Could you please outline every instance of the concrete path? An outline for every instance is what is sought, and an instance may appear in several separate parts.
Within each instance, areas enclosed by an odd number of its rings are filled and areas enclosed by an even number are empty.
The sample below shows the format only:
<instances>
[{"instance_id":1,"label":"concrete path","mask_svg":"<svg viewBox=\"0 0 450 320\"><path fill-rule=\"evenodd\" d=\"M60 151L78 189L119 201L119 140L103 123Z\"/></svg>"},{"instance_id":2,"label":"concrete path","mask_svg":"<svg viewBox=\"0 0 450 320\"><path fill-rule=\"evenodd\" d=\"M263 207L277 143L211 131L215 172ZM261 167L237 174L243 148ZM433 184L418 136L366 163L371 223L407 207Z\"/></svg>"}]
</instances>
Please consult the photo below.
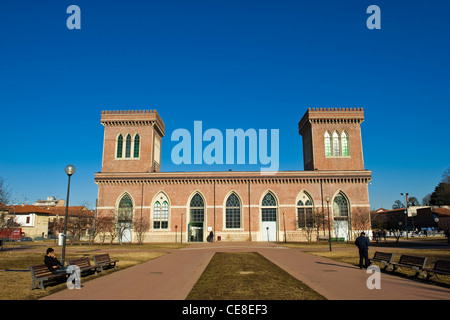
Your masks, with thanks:
<instances>
[{"instance_id":1,"label":"concrete path","mask_svg":"<svg viewBox=\"0 0 450 320\"><path fill-rule=\"evenodd\" d=\"M368 289L366 283L371 274L354 266L328 259L308 254L298 249L291 249L279 246L273 243L209 243L193 244L186 248L172 251L168 254L145 263L106 275L82 284L83 288L79 290L66 290L44 297L43 300L141 300L184 300L205 269L215 252L258 252L277 265L328 299L337 300L450 300L450 289L427 284L387 274L381 273L381 289Z\"/></svg>"}]
</instances>

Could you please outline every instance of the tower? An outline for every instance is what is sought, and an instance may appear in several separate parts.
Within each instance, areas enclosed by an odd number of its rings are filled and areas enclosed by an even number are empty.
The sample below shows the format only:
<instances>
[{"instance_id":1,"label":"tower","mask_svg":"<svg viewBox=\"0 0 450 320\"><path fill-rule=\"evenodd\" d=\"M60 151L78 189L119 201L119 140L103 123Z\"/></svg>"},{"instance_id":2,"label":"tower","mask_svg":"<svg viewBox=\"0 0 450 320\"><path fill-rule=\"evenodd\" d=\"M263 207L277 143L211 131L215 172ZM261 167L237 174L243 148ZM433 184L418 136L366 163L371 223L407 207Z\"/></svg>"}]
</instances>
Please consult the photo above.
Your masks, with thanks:
<instances>
[{"instance_id":1,"label":"tower","mask_svg":"<svg viewBox=\"0 0 450 320\"><path fill-rule=\"evenodd\" d=\"M126 111L102 111L101 118L101 122L104 127L103 158L102 167L102 172L159 172L161 163L161 139L164 137L165 127L163 122L156 110L128 110Z\"/></svg>"},{"instance_id":2,"label":"tower","mask_svg":"<svg viewBox=\"0 0 450 320\"><path fill-rule=\"evenodd\" d=\"M364 170L364 165L360 125L364 120L364 113L362 108L309 108L299 123L299 133L303 139L303 148L304 170Z\"/></svg>"}]
</instances>

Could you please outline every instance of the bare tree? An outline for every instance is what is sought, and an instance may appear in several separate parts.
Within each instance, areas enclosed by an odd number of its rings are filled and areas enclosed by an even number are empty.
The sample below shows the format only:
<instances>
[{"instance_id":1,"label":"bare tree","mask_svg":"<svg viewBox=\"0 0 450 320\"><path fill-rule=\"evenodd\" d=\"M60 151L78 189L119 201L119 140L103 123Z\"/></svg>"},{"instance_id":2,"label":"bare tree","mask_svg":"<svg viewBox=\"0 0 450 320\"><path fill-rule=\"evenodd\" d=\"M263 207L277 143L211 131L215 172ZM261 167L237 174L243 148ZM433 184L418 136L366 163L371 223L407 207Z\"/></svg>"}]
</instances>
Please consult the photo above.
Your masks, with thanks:
<instances>
[{"instance_id":1,"label":"bare tree","mask_svg":"<svg viewBox=\"0 0 450 320\"><path fill-rule=\"evenodd\" d=\"M11 191L7 185L6 184L6 180L2 177L0 177L0 205L5 205L10 202L11 195Z\"/></svg>"},{"instance_id":2,"label":"bare tree","mask_svg":"<svg viewBox=\"0 0 450 320\"><path fill-rule=\"evenodd\" d=\"M103 215L99 217L97 217L96 224L96 232L99 236L101 244L103 244L104 243L106 239L108 234L110 235L110 239L111 243L112 243L117 234L116 232L117 228L115 226L115 219L113 215Z\"/></svg>"},{"instance_id":3,"label":"bare tree","mask_svg":"<svg viewBox=\"0 0 450 320\"><path fill-rule=\"evenodd\" d=\"M145 232L146 232L149 230L150 226L150 221L148 217L144 216L145 217L136 218L134 224L134 231L136 232L138 239L138 243L141 244L143 243L144 237Z\"/></svg>"},{"instance_id":4,"label":"bare tree","mask_svg":"<svg viewBox=\"0 0 450 320\"><path fill-rule=\"evenodd\" d=\"M370 216L370 214L369 209L366 209L359 207L352 209L352 221L354 237L359 235L357 234L363 231L367 231L371 229Z\"/></svg>"}]
</instances>

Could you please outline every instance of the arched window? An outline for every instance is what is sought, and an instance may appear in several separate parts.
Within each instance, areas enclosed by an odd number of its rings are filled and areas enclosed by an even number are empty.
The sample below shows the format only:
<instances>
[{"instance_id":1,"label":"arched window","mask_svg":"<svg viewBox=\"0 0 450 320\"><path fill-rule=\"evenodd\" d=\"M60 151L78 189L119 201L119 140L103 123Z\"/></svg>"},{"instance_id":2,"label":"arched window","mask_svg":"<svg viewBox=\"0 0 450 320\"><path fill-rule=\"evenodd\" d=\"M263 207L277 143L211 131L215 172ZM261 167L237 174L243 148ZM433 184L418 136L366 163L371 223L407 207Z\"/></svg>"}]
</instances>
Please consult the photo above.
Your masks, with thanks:
<instances>
[{"instance_id":1,"label":"arched window","mask_svg":"<svg viewBox=\"0 0 450 320\"><path fill-rule=\"evenodd\" d=\"M226 228L240 228L241 226L241 204L239 198L235 195L237 194L232 193L228 198L226 202Z\"/></svg>"},{"instance_id":2,"label":"arched window","mask_svg":"<svg viewBox=\"0 0 450 320\"><path fill-rule=\"evenodd\" d=\"M203 199L199 193L196 193L192 199L191 198L190 207L190 222L204 222L204 203Z\"/></svg>"},{"instance_id":3,"label":"arched window","mask_svg":"<svg viewBox=\"0 0 450 320\"><path fill-rule=\"evenodd\" d=\"M167 201L163 201L162 204L158 201L156 201L154 205L154 209L153 226L154 229L167 229L168 227L169 210L169 206Z\"/></svg>"},{"instance_id":4,"label":"arched window","mask_svg":"<svg viewBox=\"0 0 450 320\"><path fill-rule=\"evenodd\" d=\"M345 156L349 156L348 136L348 135L345 131L343 131L341 137L342 155Z\"/></svg>"},{"instance_id":5,"label":"arched window","mask_svg":"<svg viewBox=\"0 0 450 320\"><path fill-rule=\"evenodd\" d=\"M133 217L133 204L130 196L126 194L122 198L119 203L118 207L117 222L118 238L120 242L131 242L131 233Z\"/></svg>"},{"instance_id":6,"label":"arched window","mask_svg":"<svg viewBox=\"0 0 450 320\"><path fill-rule=\"evenodd\" d=\"M132 220L133 206L131 198L127 194L122 197L122 198L119 203L118 212L118 221L130 221Z\"/></svg>"},{"instance_id":7,"label":"arched window","mask_svg":"<svg viewBox=\"0 0 450 320\"><path fill-rule=\"evenodd\" d=\"M340 148L340 139L339 134L336 130L333 134L332 138L333 140L333 155L335 156L339 156L341 155Z\"/></svg>"},{"instance_id":8,"label":"arched window","mask_svg":"<svg viewBox=\"0 0 450 320\"><path fill-rule=\"evenodd\" d=\"M131 154L131 136L129 133L126 137L126 143L125 154L125 158L130 158Z\"/></svg>"},{"instance_id":9,"label":"arched window","mask_svg":"<svg viewBox=\"0 0 450 320\"><path fill-rule=\"evenodd\" d=\"M139 134L136 134L134 138L134 148L133 157L135 158L139 158L140 144L140 138Z\"/></svg>"},{"instance_id":10,"label":"arched window","mask_svg":"<svg viewBox=\"0 0 450 320\"><path fill-rule=\"evenodd\" d=\"M263 222L268 221L276 221L277 211L277 203L275 198L269 191L265 196L262 201L262 220Z\"/></svg>"},{"instance_id":11,"label":"arched window","mask_svg":"<svg viewBox=\"0 0 450 320\"><path fill-rule=\"evenodd\" d=\"M342 193L340 193L334 198L333 205L333 215L336 221L337 219L340 220L348 219L349 209L349 207L347 199Z\"/></svg>"},{"instance_id":12,"label":"arched window","mask_svg":"<svg viewBox=\"0 0 450 320\"><path fill-rule=\"evenodd\" d=\"M325 152L325 156L332 156L331 140L331 136L329 132L330 131L326 131L324 136Z\"/></svg>"},{"instance_id":13,"label":"arched window","mask_svg":"<svg viewBox=\"0 0 450 320\"><path fill-rule=\"evenodd\" d=\"M123 137L120 133L117 139L116 158L122 158L123 152Z\"/></svg>"},{"instance_id":14,"label":"arched window","mask_svg":"<svg viewBox=\"0 0 450 320\"><path fill-rule=\"evenodd\" d=\"M300 196L300 200L298 200L297 205L297 212L298 228L313 228L315 224L315 219L312 200L311 199L304 191Z\"/></svg>"}]
</instances>

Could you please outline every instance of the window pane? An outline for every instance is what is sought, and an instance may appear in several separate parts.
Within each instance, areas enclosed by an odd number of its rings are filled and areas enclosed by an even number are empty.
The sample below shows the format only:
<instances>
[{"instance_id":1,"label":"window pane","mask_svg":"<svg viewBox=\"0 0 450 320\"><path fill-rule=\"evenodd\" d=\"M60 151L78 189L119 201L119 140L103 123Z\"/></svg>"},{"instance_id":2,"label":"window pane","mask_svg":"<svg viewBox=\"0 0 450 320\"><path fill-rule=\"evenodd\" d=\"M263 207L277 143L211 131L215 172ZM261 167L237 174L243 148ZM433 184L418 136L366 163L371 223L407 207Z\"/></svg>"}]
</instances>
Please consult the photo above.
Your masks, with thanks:
<instances>
[{"instance_id":1,"label":"window pane","mask_svg":"<svg viewBox=\"0 0 450 320\"><path fill-rule=\"evenodd\" d=\"M342 155L345 156L349 156L348 142L348 138L345 132L343 132L341 139L342 151Z\"/></svg>"},{"instance_id":2,"label":"window pane","mask_svg":"<svg viewBox=\"0 0 450 320\"><path fill-rule=\"evenodd\" d=\"M165 200L162 206L161 224L161 228L163 229L167 229L168 227L169 211L169 207L167 202Z\"/></svg>"},{"instance_id":3,"label":"window pane","mask_svg":"<svg viewBox=\"0 0 450 320\"><path fill-rule=\"evenodd\" d=\"M331 146L331 138L329 133L327 131L325 134L324 140L325 138L325 156L330 156L332 155Z\"/></svg>"},{"instance_id":4,"label":"window pane","mask_svg":"<svg viewBox=\"0 0 450 320\"><path fill-rule=\"evenodd\" d=\"M267 193L265 197L264 197L262 202L262 206L277 206L276 201L274 197L271 193Z\"/></svg>"},{"instance_id":5,"label":"window pane","mask_svg":"<svg viewBox=\"0 0 450 320\"><path fill-rule=\"evenodd\" d=\"M341 194L340 194L336 196L333 203L333 211L334 217L340 217L344 218L348 217L348 204L346 198Z\"/></svg>"},{"instance_id":6,"label":"window pane","mask_svg":"<svg viewBox=\"0 0 450 320\"><path fill-rule=\"evenodd\" d=\"M190 221L193 222L204 222L204 202L202 197L197 193L192 199L190 205Z\"/></svg>"},{"instance_id":7,"label":"window pane","mask_svg":"<svg viewBox=\"0 0 450 320\"><path fill-rule=\"evenodd\" d=\"M161 226L160 222L161 216L161 206L159 202L157 201L154 206L154 216L153 228L155 229L159 229Z\"/></svg>"},{"instance_id":8,"label":"window pane","mask_svg":"<svg viewBox=\"0 0 450 320\"><path fill-rule=\"evenodd\" d=\"M339 136L337 132L334 132L333 135L333 148L334 156L340 156L340 149Z\"/></svg>"},{"instance_id":9,"label":"window pane","mask_svg":"<svg viewBox=\"0 0 450 320\"><path fill-rule=\"evenodd\" d=\"M130 158L131 152L131 136L129 135L127 135L126 140L126 145L125 156L126 158Z\"/></svg>"},{"instance_id":10,"label":"window pane","mask_svg":"<svg viewBox=\"0 0 450 320\"><path fill-rule=\"evenodd\" d=\"M139 156L140 140L140 138L138 134L137 133L134 139L134 155L133 153L134 158L138 158Z\"/></svg>"},{"instance_id":11,"label":"window pane","mask_svg":"<svg viewBox=\"0 0 450 320\"><path fill-rule=\"evenodd\" d=\"M275 222L276 220L276 215L277 209L275 208L263 208L262 211L262 220L263 222L268 221Z\"/></svg>"},{"instance_id":12,"label":"window pane","mask_svg":"<svg viewBox=\"0 0 450 320\"><path fill-rule=\"evenodd\" d=\"M228 198L226 204L226 228L239 228L241 227L240 220L241 222L241 217L240 202L238 198L235 194L231 194Z\"/></svg>"},{"instance_id":13,"label":"window pane","mask_svg":"<svg viewBox=\"0 0 450 320\"><path fill-rule=\"evenodd\" d=\"M117 139L117 150L116 157L118 158L122 158L123 150L123 138L121 134L120 134Z\"/></svg>"},{"instance_id":14,"label":"window pane","mask_svg":"<svg viewBox=\"0 0 450 320\"><path fill-rule=\"evenodd\" d=\"M132 203L131 199L128 195L124 195L119 204L118 213L118 222L121 223L127 223L132 221L133 206Z\"/></svg>"},{"instance_id":15,"label":"window pane","mask_svg":"<svg viewBox=\"0 0 450 320\"><path fill-rule=\"evenodd\" d=\"M298 219L298 227L300 228L304 228L305 226L305 208L299 208L297 209Z\"/></svg>"}]
</instances>

